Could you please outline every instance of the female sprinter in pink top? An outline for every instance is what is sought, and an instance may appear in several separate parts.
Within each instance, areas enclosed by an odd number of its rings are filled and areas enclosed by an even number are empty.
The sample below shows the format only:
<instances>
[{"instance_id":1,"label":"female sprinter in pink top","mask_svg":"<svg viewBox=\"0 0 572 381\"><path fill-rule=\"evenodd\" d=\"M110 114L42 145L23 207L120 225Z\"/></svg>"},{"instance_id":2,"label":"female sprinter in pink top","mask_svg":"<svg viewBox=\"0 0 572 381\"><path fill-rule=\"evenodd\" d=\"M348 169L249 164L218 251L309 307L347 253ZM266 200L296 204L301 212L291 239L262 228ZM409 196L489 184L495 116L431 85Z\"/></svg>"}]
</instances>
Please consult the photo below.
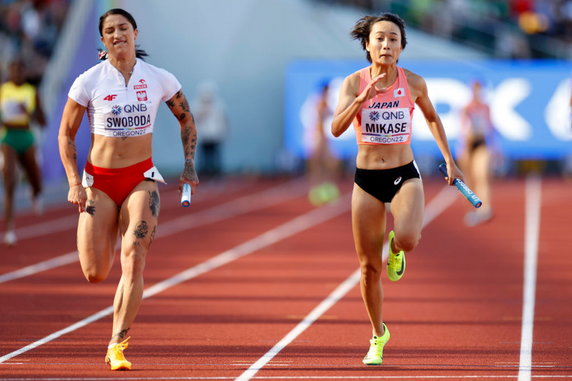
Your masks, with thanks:
<instances>
[{"instance_id":1,"label":"female sprinter in pink top","mask_svg":"<svg viewBox=\"0 0 572 381\"><path fill-rule=\"evenodd\" d=\"M117 236L121 235L121 259L122 275L115 295L112 333L105 360L113 370L129 370L132 365L122 354L127 345L127 333L137 314L143 295L143 273L146 256L156 231L159 211L159 198L157 182L163 179L152 163L152 135L156 114L160 104L165 101L180 125L185 164L179 180L179 189L187 182L194 190L199 182L194 165L194 158L197 138L194 120L180 84L173 75L140 59L145 53L136 49L135 42L138 35L137 25L131 14L121 9L111 9L100 17L99 26L101 40L107 49L107 60L92 67L77 78L72 86L64 109L59 132L59 149L70 187L68 201L77 205L80 213L77 236L80 261L84 275L89 282L100 282L108 276L113 261ZM75 137L86 110L90 124L92 143L82 178L77 167Z\"/></svg>"},{"instance_id":2,"label":"female sprinter in pink top","mask_svg":"<svg viewBox=\"0 0 572 381\"><path fill-rule=\"evenodd\" d=\"M357 22L352 32L353 37L360 40L371 65L346 77L341 87L339 101L332 124L332 134L338 138L353 122L356 132L358 147L355 180L352 199L352 225L355 244L361 269L360 288L373 331L369 350L362 363L369 365L378 365L382 363L384 345L389 341L390 333L382 319L382 304L383 296L381 280L382 262L381 254L386 226L386 203L390 203L390 209L394 219L394 229L389 234L389 259L387 265L388 277L393 281L399 280L403 275L405 268L405 253L414 249L419 242L423 221L424 197L422 182L410 147L412 128L411 124L413 110L416 103L422 112L447 164L449 185L456 178L462 178L462 174L454 162L447 141L443 126L429 98L425 81L422 77L397 66L398 59L406 44L404 21L396 15L386 13L377 17L365 16Z\"/></svg>"}]
</instances>

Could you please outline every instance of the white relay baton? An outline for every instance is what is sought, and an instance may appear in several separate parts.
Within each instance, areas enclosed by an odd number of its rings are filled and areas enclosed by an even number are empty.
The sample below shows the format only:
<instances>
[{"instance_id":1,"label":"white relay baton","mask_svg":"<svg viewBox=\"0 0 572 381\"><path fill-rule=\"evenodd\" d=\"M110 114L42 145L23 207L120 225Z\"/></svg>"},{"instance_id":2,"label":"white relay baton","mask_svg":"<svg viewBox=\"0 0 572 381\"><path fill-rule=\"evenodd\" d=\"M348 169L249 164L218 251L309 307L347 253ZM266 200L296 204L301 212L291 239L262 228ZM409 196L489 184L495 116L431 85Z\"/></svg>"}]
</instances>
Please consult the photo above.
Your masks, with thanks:
<instances>
[{"instance_id":1,"label":"white relay baton","mask_svg":"<svg viewBox=\"0 0 572 381\"><path fill-rule=\"evenodd\" d=\"M189 207L191 203L191 188L190 184L184 183L186 184L183 184L181 200L181 206L185 207Z\"/></svg>"}]
</instances>

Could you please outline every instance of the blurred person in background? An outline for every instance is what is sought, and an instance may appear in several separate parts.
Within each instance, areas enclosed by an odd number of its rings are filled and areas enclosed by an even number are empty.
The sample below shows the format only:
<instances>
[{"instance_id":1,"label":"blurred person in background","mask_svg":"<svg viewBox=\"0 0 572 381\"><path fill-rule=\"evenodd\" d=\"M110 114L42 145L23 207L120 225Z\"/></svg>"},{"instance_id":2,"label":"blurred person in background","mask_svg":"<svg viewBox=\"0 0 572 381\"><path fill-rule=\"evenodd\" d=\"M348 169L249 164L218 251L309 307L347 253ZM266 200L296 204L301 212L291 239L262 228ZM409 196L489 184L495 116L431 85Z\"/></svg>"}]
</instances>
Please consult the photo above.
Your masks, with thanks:
<instances>
[{"instance_id":1,"label":"blurred person in background","mask_svg":"<svg viewBox=\"0 0 572 381\"><path fill-rule=\"evenodd\" d=\"M320 89L315 107L315 119L314 126L309 137L308 142L310 146L306 165L307 175L310 183L309 200L313 205L318 206L336 200L339 196L339 190L335 182L340 174L340 160L337 158L330 145L329 139L326 133L326 126L331 120L333 113L329 106L328 100L330 93L330 88L329 81L325 81L320 84Z\"/></svg>"},{"instance_id":2,"label":"blurred person in background","mask_svg":"<svg viewBox=\"0 0 572 381\"><path fill-rule=\"evenodd\" d=\"M107 278L113 263L117 238L121 237L121 276L115 295L112 331L105 360L113 370L129 370L132 366L122 353L128 346L128 332L137 314L142 299L144 283L143 274L146 258L157 228L160 204L157 182L164 181L152 161L152 141L155 118L160 104L165 101L179 123L184 154L184 168L179 180L179 191L185 183L190 184L194 192L199 182L194 165L197 136L193 117L187 101L175 76L165 70L149 64L141 59L146 53L136 48L135 42L138 35L137 25L131 14L122 9L110 9L99 18L99 33L107 51L100 54L103 61L80 75L73 83L63 112L58 138L60 153L69 184L68 201L77 206L80 213L77 232L77 243L80 262L84 275L89 282L100 282ZM91 146L82 178L78 170L75 138L83 117L88 112L91 134Z\"/></svg>"},{"instance_id":3,"label":"blurred person in background","mask_svg":"<svg viewBox=\"0 0 572 381\"><path fill-rule=\"evenodd\" d=\"M35 124L44 129L46 122L39 95L36 87L26 81L26 69L23 61L15 60L10 63L8 80L0 86L0 123L2 127L0 131L0 147L3 159L4 209L4 243L10 246L16 244L17 240L14 221L14 196L18 181L17 170L17 163L21 166L31 187L31 199L34 212L38 214L42 213L42 183L40 167L37 160L37 152L35 144L35 136L31 126Z\"/></svg>"},{"instance_id":4,"label":"blurred person in background","mask_svg":"<svg viewBox=\"0 0 572 381\"><path fill-rule=\"evenodd\" d=\"M492 161L495 150L494 145L495 131L492 121L489 107L484 98L482 82L478 80L474 80L471 85L472 97L470 101L461 111L460 144L459 163L466 177L468 186L481 198L483 205L478 209L472 210L465 215L465 222L467 226L474 226L490 220L493 216L493 211L491 203Z\"/></svg>"},{"instance_id":5,"label":"blurred person in background","mask_svg":"<svg viewBox=\"0 0 572 381\"><path fill-rule=\"evenodd\" d=\"M228 122L225 111L224 104L217 93L216 86L213 82L204 82L199 86L197 95L192 104L197 129L201 137L199 144L199 151L200 155L199 162L200 172L202 176L209 177L216 177L221 175L222 171L222 146L229 133Z\"/></svg>"},{"instance_id":6,"label":"blurred person in background","mask_svg":"<svg viewBox=\"0 0 572 381\"><path fill-rule=\"evenodd\" d=\"M423 186L410 144L412 129L411 123L415 104L421 109L447 165L448 182L451 186L455 178L462 178L462 173L453 160L442 123L429 97L426 82L422 77L397 65L400 56L407 43L404 22L399 16L389 13L384 13L379 16L365 16L357 22L351 34L360 41L370 65L347 76L341 86L338 106L335 111L332 127L333 136L339 137L353 122L358 146L355 179L352 197L352 224L355 246L361 268L360 289L372 328L370 347L362 362L367 365L380 365L383 360L383 347L391 338L382 316L383 292L381 280L382 264L382 251L387 220L386 202L393 216L394 228L388 235L389 257L386 267L388 278L393 281L399 281L405 272L405 253L414 249L419 242L423 225L424 199Z\"/></svg>"}]
</instances>

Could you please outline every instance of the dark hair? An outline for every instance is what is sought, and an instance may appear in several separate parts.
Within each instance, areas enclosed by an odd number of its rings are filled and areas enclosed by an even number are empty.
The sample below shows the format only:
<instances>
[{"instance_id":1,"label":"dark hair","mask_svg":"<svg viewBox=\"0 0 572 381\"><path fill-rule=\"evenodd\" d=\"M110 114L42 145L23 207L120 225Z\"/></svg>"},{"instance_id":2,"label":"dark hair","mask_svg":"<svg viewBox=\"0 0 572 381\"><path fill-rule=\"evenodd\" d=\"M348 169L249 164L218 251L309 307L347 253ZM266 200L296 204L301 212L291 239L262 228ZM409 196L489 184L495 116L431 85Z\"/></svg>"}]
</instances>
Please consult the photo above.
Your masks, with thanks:
<instances>
[{"instance_id":1,"label":"dark hair","mask_svg":"<svg viewBox=\"0 0 572 381\"><path fill-rule=\"evenodd\" d=\"M382 21L388 21L393 23L399 27L401 34L401 46L404 50L407 43L405 28L405 22L397 15L390 13L383 13L378 16L365 16L358 20L351 33L352 39L359 39L363 48L366 53L366 57L369 62L372 62L370 54L366 49L366 45L368 41L372 26L376 23Z\"/></svg>"},{"instance_id":2,"label":"dark hair","mask_svg":"<svg viewBox=\"0 0 572 381\"><path fill-rule=\"evenodd\" d=\"M98 29L99 29L100 36L103 36L103 25L107 17L111 15L120 15L126 18L132 26L135 31L137 28L137 24L133 16L128 12L120 8L114 8L109 10L100 16ZM144 50L140 49L136 49L136 58L142 58L148 56L148 55ZM107 55L100 54L100 59L104 60L107 59Z\"/></svg>"}]
</instances>

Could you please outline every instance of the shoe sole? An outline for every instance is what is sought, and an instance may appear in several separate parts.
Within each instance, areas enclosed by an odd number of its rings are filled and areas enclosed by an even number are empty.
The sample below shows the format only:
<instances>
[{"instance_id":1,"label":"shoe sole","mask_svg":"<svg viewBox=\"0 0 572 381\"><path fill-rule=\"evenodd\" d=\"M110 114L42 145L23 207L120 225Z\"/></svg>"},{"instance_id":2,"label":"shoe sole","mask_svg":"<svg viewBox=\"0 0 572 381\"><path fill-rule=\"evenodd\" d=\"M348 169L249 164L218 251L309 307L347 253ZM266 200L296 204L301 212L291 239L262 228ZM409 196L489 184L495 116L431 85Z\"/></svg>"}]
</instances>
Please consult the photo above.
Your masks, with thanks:
<instances>
[{"instance_id":1,"label":"shoe sole","mask_svg":"<svg viewBox=\"0 0 572 381\"><path fill-rule=\"evenodd\" d=\"M110 368L112 371L121 370L131 370L131 366L123 364L116 366L111 366L111 362L109 358L106 358L105 360L106 364L110 366Z\"/></svg>"}]
</instances>

